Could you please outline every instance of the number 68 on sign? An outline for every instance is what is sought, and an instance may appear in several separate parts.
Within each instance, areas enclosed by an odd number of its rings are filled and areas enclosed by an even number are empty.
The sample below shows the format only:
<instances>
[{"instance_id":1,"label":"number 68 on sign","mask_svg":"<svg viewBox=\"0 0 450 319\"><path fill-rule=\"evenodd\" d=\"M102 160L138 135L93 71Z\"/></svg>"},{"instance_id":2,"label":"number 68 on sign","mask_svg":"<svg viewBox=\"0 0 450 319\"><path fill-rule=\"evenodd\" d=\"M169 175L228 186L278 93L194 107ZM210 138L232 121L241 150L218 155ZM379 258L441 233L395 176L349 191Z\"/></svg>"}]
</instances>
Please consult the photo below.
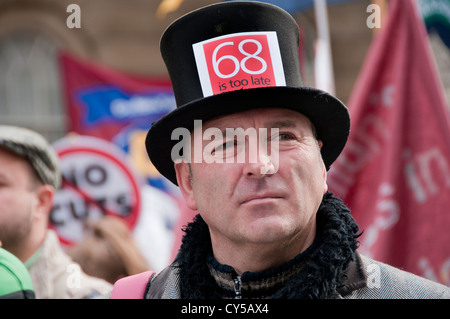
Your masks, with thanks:
<instances>
[{"instance_id":1,"label":"number 68 on sign","mask_svg":"<svg viewBox=\"0 0 450 319\"><path fill-rule=\"evenodd\" d=\"M221 36L194 44L193 48L198 72L204 97L235 90L273 86L286 86L285 78L277 36L275 32L245 32Z\"/></svg>"}]
</instances>

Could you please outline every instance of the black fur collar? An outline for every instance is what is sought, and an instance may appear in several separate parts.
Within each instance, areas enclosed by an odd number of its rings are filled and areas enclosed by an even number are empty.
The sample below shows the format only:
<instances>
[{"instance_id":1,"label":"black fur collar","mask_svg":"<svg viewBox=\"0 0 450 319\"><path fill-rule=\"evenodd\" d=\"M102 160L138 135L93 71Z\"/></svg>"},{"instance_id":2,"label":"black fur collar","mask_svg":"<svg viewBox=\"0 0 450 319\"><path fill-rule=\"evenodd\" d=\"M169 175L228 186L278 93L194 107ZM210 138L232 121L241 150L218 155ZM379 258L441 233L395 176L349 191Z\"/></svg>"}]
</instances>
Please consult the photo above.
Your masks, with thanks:
<instances>
[{"instance_id":1,"label":"black fur collar","mask_svg":"<svg viewBox=\"0 0 450 319\"><path fill-rule=\"evenodd\" d=\"M317 213L317 236L313 245L309 250L307 260L300 273L297 274L272 296L272 298L324 298L331 297L342 284L345 279L347 266L354 258L354 254L358 245L357 238L359 229L348 209L341 200L327 193L324 197ZM208 267L207 260L212 251L208 226L198 214L192 223L187 225L180 250L174 263L180 267L180 285L182 298L194 299L223 298L223 290L218 287Z\"/></svg>"}]
</instances>

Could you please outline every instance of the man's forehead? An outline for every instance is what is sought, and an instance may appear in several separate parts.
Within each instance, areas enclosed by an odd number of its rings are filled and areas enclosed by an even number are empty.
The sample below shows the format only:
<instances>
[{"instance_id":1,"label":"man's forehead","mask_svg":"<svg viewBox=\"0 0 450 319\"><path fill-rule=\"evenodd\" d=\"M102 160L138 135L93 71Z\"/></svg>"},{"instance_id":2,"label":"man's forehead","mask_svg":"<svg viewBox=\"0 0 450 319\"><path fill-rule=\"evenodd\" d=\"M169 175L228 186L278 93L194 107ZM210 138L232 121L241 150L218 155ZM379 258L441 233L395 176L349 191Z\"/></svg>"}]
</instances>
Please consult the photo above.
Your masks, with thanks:
<instances>
[{"instance_id":1,"label":"man's forehead","mask_svg":"<svg viewBox=\"0 0 450 319\"><path fill-rule=\"evenodd\" d=\"M22 156L15 153L8 149L1 147L0 148L0 158L4 160L2 160L2 165L6 165L4 164L7 163L7 165L1 167L2 169L0 173L3 173L3 175L6 175L11 173L16 174L16 170L11 170L15 167L22 169L24 168L29 169L31 172L33 169L31 165L28 160L27 160ZM12 164L13 166L12 166L8 164Z\"/></svg>"},{"instance_id":2,"label":"man's forehead","mask_svg":"<svg viewBox=\"0 0 450 319\"><path fill-rule=\"evenodd\" d=\"M12 158L16 160L17 161L22 161L27 162L27 160L22 156L18 154L7 148L0 145L0 156L3 157Z\"/></svg>"},{"instance_id":3,"label":"man's forehead","mask_svg":"<svg viewBox=\"0 0 450 319\"><path fill-rule=\"evenodd\" d=\"M304 115L295 111L287 109L270 108L268 109L257 109L221 116L202 123L204 129L211 127L223 128L244 127L256 127L279 128L311 127L311 121Z\"/></svg>"}]
</instances>

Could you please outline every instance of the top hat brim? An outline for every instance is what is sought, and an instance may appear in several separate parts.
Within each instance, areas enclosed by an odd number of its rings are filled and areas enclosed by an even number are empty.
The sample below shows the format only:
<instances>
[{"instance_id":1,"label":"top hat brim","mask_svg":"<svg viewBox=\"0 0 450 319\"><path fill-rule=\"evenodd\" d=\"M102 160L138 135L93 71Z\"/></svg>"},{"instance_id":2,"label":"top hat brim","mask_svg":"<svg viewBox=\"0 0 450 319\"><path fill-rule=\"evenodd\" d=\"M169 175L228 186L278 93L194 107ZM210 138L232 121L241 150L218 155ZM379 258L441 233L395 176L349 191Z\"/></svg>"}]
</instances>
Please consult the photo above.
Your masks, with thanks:
<instances>
[{"instance_id":1,"label":"top hat brim","mask_svg":"<svg viewBox=\"0 0 450 319\"><path fill-rule=\"evenodd\" d=\"M171 139L173 130L180 127L190 130L194 129L194 120L206 121L219 116L236 113L258 108L282 108L294 110L306 116L315 126L318 138L323 142L321 152L324 163L327 170L340 154L344 147L350 131L350 119L348 109L340 100L325 92L317 89L305 87L267 87L233 91L195 100L179 107L154 123L148 132L145 143L149 157L153 164L160 173L172 182L177 185L174 163L171 157L172 148L180 141Z\"/></svg>"}]
</instances>

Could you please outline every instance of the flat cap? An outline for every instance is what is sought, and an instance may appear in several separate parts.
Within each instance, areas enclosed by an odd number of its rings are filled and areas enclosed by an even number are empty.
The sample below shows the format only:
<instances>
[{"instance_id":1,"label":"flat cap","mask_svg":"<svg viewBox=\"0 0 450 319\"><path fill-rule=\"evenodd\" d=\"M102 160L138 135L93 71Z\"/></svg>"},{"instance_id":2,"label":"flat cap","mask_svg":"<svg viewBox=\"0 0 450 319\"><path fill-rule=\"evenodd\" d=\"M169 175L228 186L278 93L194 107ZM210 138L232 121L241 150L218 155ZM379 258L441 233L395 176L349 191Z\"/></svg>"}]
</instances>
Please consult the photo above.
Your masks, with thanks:
<instances>
[{"instance_id":1,"label":"flat cap","mask_svg":"<svg viewBox=\"0 0 450 319\"><path fill-rule=\"evenodd\" d=\"M0 147L8 150L24 158L30 163L40 180L45 184L53 185L57 190L61 184L61 174L58 157L52 146L49 143L43 136L36 132L25 128L7 125L0 125Z\"/></svg>"}]
</instances>

